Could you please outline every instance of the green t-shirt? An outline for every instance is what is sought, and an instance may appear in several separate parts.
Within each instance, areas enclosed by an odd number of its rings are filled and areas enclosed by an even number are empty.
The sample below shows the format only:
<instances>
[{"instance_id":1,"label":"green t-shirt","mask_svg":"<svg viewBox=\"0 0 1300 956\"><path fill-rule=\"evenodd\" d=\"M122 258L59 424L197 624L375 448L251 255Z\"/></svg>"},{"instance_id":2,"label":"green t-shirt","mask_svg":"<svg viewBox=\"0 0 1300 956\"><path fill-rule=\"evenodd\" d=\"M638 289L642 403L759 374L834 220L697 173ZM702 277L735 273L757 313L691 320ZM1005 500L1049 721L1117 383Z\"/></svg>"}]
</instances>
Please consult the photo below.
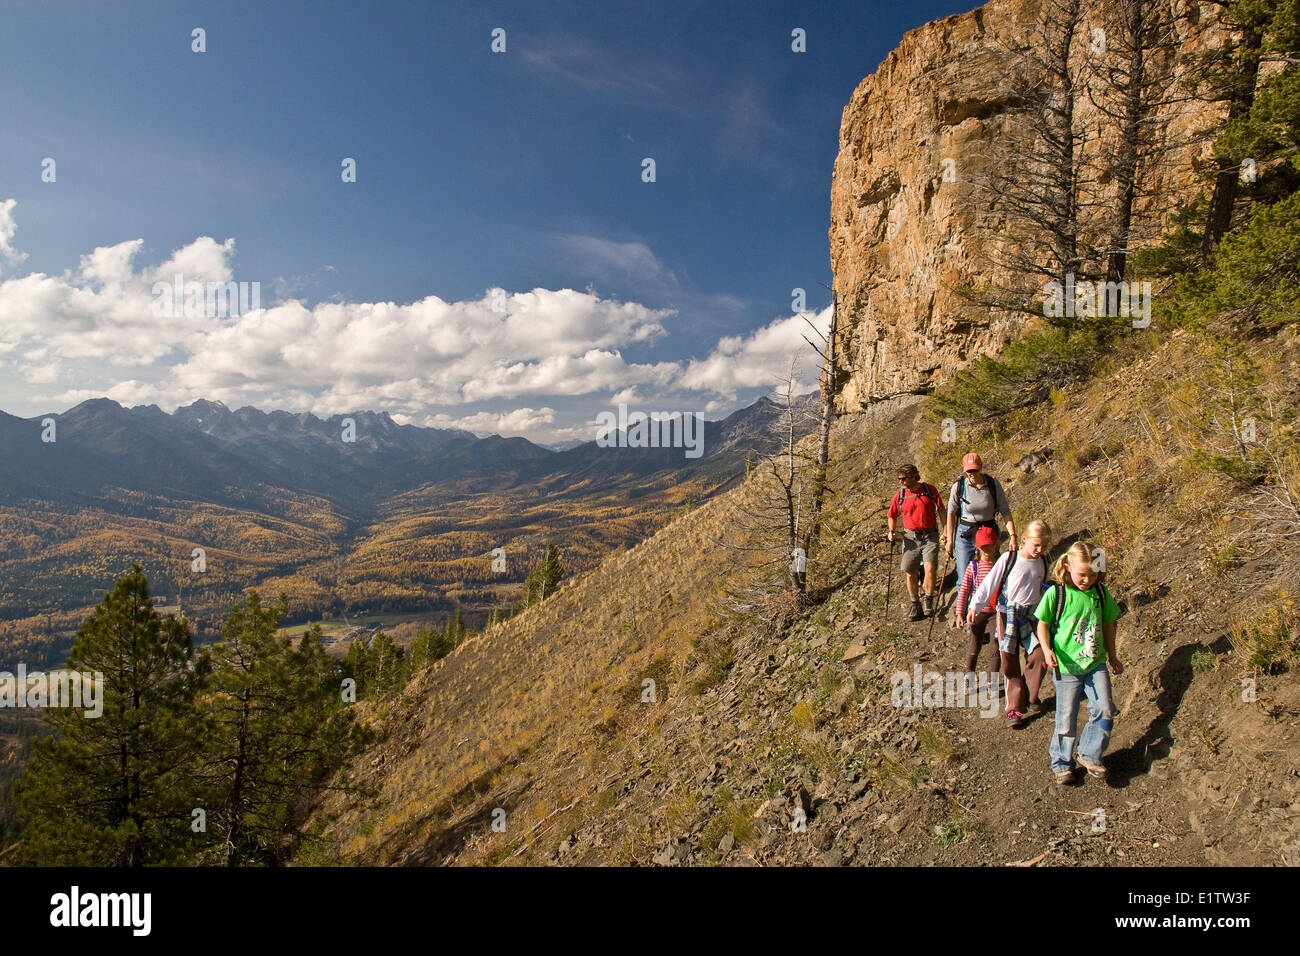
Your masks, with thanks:
<instances>
[{"instance_id":1,"label":"green t-shirt","mask_svg":"<svg viewBox=\"0 0 1300 956\"><path fill-rule=\"evenodd\" d=\"M1063 588L1065 605L1056 632L1052 636L1052 648L1061 671L1073 675L1088 674L1105 664L1106 654L1102 625L1117 620L1120 614L1119 607L1108 591L1097 584L1087 591L1081 591L1068 584ZM1050 625L1055 616L1057 587L1053 587L1044 593L1034 613L1036 618ZM1086 657L1086 646L1090 635L1095 643L1095 657Z\"/></svg>"}]
</instances>

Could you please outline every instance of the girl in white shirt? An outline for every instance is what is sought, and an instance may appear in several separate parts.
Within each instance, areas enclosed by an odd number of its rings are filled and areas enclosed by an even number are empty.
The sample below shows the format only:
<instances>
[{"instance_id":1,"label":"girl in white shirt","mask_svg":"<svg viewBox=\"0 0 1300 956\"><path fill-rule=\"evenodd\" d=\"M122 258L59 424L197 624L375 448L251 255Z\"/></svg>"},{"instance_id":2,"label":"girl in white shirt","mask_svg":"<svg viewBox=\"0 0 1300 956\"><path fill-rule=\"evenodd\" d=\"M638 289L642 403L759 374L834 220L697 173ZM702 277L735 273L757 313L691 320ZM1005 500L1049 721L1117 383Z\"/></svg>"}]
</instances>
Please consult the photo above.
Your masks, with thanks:
<instances>
[{"instance_id":1,"label":"girl in white shirt","mask_svg":"<svg viewBox=\"0 0 1300 956\"><path fill-rule=\"evenodd\" d=\"M1006 616L1004 632L999 648L1007 695L1006 714L1008 725L1020 727L1029 707L1039 708L1038 693L1046 671L1042 648L1038 643L1034 613L1042 594L1048 571L1045 553L1050 540L1050 527L1040 519L1030 522L1019 550L1002 555L976 591L971 603L974 608L984 607L997 596L997 606ZM1023 676L1020 665L1021 650L1027 657Z\"/></svg>"}]
</instances>

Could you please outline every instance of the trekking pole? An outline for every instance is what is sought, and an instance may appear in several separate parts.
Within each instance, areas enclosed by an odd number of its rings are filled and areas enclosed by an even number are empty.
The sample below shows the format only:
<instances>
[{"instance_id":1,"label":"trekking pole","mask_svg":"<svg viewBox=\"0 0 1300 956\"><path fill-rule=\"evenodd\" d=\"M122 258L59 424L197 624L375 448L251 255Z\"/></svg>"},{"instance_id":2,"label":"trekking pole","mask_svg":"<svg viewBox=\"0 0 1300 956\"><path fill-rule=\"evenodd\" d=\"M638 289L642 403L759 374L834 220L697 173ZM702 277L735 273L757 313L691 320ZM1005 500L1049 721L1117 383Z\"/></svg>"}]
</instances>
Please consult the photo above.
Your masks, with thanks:
<instances>
[{"instance_id":1,"label":"trekking pole","mask_svg":"<svg viewBox=\"0 0 1300 956\"><path fill-rule=\"evenodd\" d=\"M892 539L890 542L888 565L887 570L887 585L886 600L884 610L884 614L888 612L892 582L892 566L893 568L892 557L895 543Z\"/></svg>"},{"instance_id":2,"label":"trekking pole","mask_svg":"<svg viewBox=\"0 0 1300 956\"><path fill-rule=\"evenodd\" d=\"M927 641L932 637L934 623L937 616L938 605L937 594L932 602L932 606ZM942 588L942 584L945 579L949 562L952 556L948 554L945 548L945 559L942 573L936 586L936 590Z\"/></svg>"}]
</instances>

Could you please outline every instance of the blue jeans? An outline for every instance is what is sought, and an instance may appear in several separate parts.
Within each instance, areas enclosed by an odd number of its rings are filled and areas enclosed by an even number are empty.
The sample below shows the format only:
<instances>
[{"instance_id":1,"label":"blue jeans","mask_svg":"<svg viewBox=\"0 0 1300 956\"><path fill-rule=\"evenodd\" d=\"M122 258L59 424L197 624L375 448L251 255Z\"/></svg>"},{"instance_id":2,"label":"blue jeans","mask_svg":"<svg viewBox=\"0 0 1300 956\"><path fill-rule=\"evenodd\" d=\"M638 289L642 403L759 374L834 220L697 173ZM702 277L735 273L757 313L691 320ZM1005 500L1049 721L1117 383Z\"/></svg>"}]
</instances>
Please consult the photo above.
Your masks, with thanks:
<instances>
[{"instance_id":1,"label":"blue jeans","mask_svg":"<svg viewBox=\"0 0 1300 956\"><path fill-rule=\"evenodd\" d=\"M961 533L964 529L958 524L955 529L954 552L957 573L956 584L957 589L960 589L967 567L973 558L976 549L973 542L973 533L970 539L962 537Z\"/></svg>"},{"instance_id":2,"label":"blue jeans","mask_svg":"<svg viewBox=\"0 0 1300 956\"><path fill-rule=\"evenodd\" d=\"M1049 748L1053 772L1072 770L1076 739L1075 732L1081 700L1085 695L1088 702L1089 718L1078 738L1078 755L1081 760L1100 765L1111 734L1115 714L1109 670L1103 665L1087 675L1073 675L1058 671L1055 676L1056 704L1054 733Z\"/></svg>"}]
</instances>

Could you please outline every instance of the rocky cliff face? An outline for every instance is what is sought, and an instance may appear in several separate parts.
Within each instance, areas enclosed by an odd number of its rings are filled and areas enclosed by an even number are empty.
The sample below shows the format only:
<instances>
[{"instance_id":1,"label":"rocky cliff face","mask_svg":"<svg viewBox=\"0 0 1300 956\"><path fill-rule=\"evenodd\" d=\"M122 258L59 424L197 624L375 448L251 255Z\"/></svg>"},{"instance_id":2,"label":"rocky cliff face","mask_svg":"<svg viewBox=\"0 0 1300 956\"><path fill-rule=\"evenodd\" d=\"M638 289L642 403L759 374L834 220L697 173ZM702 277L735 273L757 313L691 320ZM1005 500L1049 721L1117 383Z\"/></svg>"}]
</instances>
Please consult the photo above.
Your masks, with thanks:
<instances>
[{"instance_id":1,"label":"rocky cliff face","mask_svg":"<svg viewBox=\"0 0 1300 956\"><path fill-rule=\"evenodd\" d=\"M1015 64L1012 49L1035 38L1043 0L995 0L971 12L935 21L909 32L877 70L860 83L843 113L831 195L830 252L841 316L836 409L850 413L891 395L926 392L982 353L996 352L1016 335L1027 317L978 306L956 291L996 281L995 201L979 184L987 181L990 146L1026 122L1016 110L1016 90L1007 80ZM1172 142L1184 142L1144 177L1137 226L1153 235L1163 219L1189 197L1193 161L1208 152L1208 141L1195 135L1216 117L1205 103L1169 107L1160 126ZM1180 52L1189 51L1208 40L1214 18L1197 4L1174 3L1181 16L1176 29ZM1077 105L1079 126L1088 156L1115 126L1083 95ZM1091 29L1110 20L1107 0L1084 0L1084 21L1073 45L1078 58L1094 55Z\"/></svg>"}]
</instances>

